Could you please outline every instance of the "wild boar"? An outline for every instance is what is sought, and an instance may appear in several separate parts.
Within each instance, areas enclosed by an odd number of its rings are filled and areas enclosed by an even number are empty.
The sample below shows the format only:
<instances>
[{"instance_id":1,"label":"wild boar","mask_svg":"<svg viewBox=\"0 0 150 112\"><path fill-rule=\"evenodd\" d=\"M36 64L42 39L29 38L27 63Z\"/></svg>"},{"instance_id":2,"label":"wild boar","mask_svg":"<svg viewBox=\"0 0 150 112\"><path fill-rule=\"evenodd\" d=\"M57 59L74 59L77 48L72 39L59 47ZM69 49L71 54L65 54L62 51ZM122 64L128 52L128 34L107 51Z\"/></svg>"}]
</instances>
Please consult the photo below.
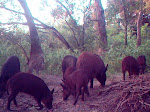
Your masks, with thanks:
<instances>
[{"instance_id":1,"label":"wild boar","mask_svg":"<svg viewBox=\"0 0 150 112\"><path fill-rule=\"evenodd\" d=\"M61 84L61 85L63 89L63 100L67 100L71 93L74 92L75 94L75 100L73 104L75 105L77 102L78 98L81 94L81 90L82 92L82 101L84 101L84 93L86 93L89 97L88 84L88 78L85 71L81 69L78 69L71 74L66 76L64 82L64 84Z\"/></svg>"},{"instance_id":2,"label":"wild boar","mask_svg":"<svg viewBox=\"0 0 150 112\"><path fill-rule=\"evenodd\" d=\"M41 103L41 100L48 109L49 109L53 108L52 107L53 96L54 88L51 92L48 87L42 79L32 74L28 73L21 72L19 73L18 73L8 80L6 88L7 88L7 92L9 89L11 92L10 96L8 98L7 109L10 110L10 104L13 99L15 105L17 106L17 104L16 99L15 99L18 93L21 92L26 93L34 97L34 98L38 104L38 105L42 110L43 106Z\"/></svg>"},{"instance_id":3,"label":"wild boar","mask_svg":"<svg viewBox=\"0 0 150 112\"><path fill-rule=\"evenodd\" d=\"M83 52L83 54L82 52L78 58L76 65L77 70L78 69L82 69L86 71L87 76L88 75L91 85L90 83L90 88L93 88L93 78L95 78L100 82L102 86L105 86L106 77L106 73L108 65L107 63L106 68L103 61L100 56L92 53L87 52Z\"/></svg>"},{"instance_id":4,"label":"wild boar","mask_svg":"<svg viewBox=\"0 0 150 112\"><path fill-rule=\"evenodd\" d=\"M65 81L65 77L69 77L67 76L69 75L75 71L77 69L74 67L68 67L66 70L63 78L64 78L63 81L64 79Z\"/></svg>"},{"instance_id":5,"label":"wild boar","mask_svg":"<svg viewBox=\"0 0 150 112\"><path fill-rule=\"evenodd\" d=\"M77 69L74 67L68 67L65 72L63 79L63 82L66 78L67 77L68 78L70 74L71 74ZM73 91L71 91L71 94L75 96L75 92Z\"/></svg>"},{"instance_id":6,"label":"wild boar","mask_svg":"<svg viewBox=\"0 0 150 112\"><path fill-rule=\"evenodd\" d=\"M146 66L146 57L143 55L141 55L137 58L138 64L139 62L140 74L144 74Z\"/></svg>"},{"instance_id":7,"label":"wild boar","mask_svg":"<svg viewBox=\"0 0 150 112\"><path fill-rule=\"evenodd\" d=\"M5 87L8 80L9 79L14 75L19 72L20 72L20 62L18 57L16 56L13 56L9 57L3 66L2 65L0 80L0 99L6 91Z\"/></svg>"},{"instance_id":8,"label":"wild boar","mask_svg":"<svg viewBox=\"0 0 150 112\"><path fill-rule=\"evenodd\" d=\"M72 55L67 55L63 58L62 63L62 68L63 76L64 78L64 74L67 68L70 67L75 67L76 68L77 57L76 57Z\"/></svg>"},{"instance_id":9,"label":"wild boar","mask_svg":"<svg viewBox=\"0 0 150 112\"><path fill-rule=\"evenodd\" d=\"M125 74L127 70L129 74L129 78L131 78L132 75L139 75L139 65L137 61L134 57L130 56L127 56L123 59L122 64L122 70L123 76L123 80L125 80Z\"/></svg>"}]
</instances>

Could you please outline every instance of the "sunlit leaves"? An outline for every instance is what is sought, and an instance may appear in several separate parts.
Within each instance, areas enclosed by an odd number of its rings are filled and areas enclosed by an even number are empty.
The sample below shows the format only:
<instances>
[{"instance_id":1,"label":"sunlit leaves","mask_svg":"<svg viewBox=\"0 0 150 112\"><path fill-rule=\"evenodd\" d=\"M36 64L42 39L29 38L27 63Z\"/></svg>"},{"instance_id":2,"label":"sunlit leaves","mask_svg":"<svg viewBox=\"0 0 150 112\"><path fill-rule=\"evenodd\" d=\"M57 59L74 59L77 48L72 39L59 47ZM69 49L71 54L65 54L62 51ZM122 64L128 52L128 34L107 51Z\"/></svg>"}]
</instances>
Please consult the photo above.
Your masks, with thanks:
<instances>
[{"instance_id":1,"label":"sunlit leaves","mask_svg":"<svg viewBox=\"0 0 150 112\"><path fill-rule=\"evenodd\" d=\"M145 13L148 14L150 13L150 0L143 0L145 4L144 9L145 9Z\"/></svg>"}]
</instances>

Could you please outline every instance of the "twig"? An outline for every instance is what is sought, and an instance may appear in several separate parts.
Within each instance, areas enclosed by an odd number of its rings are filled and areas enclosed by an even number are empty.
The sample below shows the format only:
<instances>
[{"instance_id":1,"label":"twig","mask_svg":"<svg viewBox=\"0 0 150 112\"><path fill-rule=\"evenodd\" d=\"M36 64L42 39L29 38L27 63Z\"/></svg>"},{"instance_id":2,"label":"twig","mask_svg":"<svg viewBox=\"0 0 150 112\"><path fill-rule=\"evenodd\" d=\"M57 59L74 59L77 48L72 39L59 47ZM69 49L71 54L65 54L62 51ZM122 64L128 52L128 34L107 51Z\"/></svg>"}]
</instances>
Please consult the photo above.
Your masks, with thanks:
<instances>
[{"instance_id":1,"label":"twig","mask_svg":"<svg viewBox=\"0 0 150 112\"><path fill-rule=\"evenodd\" d=\"M148 103L139 101L140 103L146 105L150 107L150 103L149 105Z\"/></svg>"}]
</instances>

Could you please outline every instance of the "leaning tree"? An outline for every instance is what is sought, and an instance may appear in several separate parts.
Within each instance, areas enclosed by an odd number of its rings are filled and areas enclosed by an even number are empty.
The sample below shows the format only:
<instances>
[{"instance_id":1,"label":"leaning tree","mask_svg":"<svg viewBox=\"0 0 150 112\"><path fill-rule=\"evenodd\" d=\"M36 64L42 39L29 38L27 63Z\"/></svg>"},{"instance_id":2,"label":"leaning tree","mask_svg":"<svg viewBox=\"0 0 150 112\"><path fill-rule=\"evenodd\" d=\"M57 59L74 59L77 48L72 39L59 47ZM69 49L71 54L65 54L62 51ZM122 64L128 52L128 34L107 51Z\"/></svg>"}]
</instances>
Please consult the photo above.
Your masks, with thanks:
<instances>
[{"instance_id":1,"label":"leaning tree","mask_svg":"<svg viewBox=\"0 0 150 112\"><path fill-rule=\"evenodd\" d=\"M32 72L34 68L38 73L38 71L43 69L44 67L44 56L40 43L38 33L34 22L33 19L32 15L30 11L26 2L26 0L17 0L19 1L21 5L24 10L25 15L27 22L27 23L29 27L30 34L31 44L31 48L29 61L28 65L29 69L29 72Z\"/></svg>"},{"instance_id":2,"label":"leaning tree","mask_svg":"<svg viewBox=\"0 0 150 112\"><path fill-rule=\"evenodd\" d=\"M0 23L2 25L13 25L15 24L28 25L30 33L30 38L31 42L30 40L31 46L30 55L29 59L27 55L24 56L26 56L29 70L29 72L32 72L34 70L38 71L37 72L44 69L44 56L43 51L41 47L41 44L40 43L38 34L37 29L38 26L42 27L44 29L52 31L53 36L60 40L66 47L66 48L71 50L73 53L73 50L71 46L69 44L65 39L62 34L53 27L51 27L45 24L36 18L32 16L31 12L30 11L26 2L26 0L18 0L22 7L24 11L24 13L7 8L1 1L0 8L2 8L16 14L23 15L26 17L27 23L14 22L4 23ZM22 49L23 49L24 54L26 54L26 52L22 46L20 45L18 46ZM34 23L34 21L38 22L39 24Z\"/></svg>"}]
</instances>

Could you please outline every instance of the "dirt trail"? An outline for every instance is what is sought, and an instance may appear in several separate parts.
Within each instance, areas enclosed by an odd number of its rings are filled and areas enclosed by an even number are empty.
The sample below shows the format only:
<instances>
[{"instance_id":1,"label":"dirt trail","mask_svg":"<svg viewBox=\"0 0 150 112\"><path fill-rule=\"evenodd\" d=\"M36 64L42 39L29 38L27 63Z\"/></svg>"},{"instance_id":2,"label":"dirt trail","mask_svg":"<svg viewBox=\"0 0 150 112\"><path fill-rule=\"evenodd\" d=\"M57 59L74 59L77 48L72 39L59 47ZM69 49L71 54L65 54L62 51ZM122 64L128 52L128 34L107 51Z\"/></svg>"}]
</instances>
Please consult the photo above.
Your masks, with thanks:
<instances>
[{"instance_id":1,"label":"dirt trail","mask_svg":"<svg viewBox=\"0 0 150 112\"><path fill-rule=\"evenodd\" d=\"M89 89L90 95L88 98L85 94L85 101L81 101L81 97L79 97L78 101L75 107L73 104L74 100L74 97L72 96L69 97L67 101L63 101L62 96L62 89L60 85L61 81L61 76L47 75L42 75L38 76L41 77L46 83L50 89L51 91L53 87L55 89L54 94L53 109L49 110L45 108L44 109L39 111L40 112L107 112L111 111L109 112L115 111L111 109L114 107L116 107L116 100L120 94L117 90L114 91L106 96L103 92L108 88L110 87L112 83L121 81L122 79L122 75L120 74L118 74L114 76L108 78L106 82L106 87L104 88L100 87L100 85L98 81L94 80L94 87L93 89ZM16 98L18 105L16 108L12 101L11 105L11 109L17 110L19 112L38 112L37 107L38 109L37 104L33 98L33 97L26 94L20 93ZM6 92L0 101L0 112L7 112L6 108L8 95L7 96ZM102 93L103 94L100 94L100 90ZM149 86L150 88L150 85Z\"/></svg>"}]
</instances>

